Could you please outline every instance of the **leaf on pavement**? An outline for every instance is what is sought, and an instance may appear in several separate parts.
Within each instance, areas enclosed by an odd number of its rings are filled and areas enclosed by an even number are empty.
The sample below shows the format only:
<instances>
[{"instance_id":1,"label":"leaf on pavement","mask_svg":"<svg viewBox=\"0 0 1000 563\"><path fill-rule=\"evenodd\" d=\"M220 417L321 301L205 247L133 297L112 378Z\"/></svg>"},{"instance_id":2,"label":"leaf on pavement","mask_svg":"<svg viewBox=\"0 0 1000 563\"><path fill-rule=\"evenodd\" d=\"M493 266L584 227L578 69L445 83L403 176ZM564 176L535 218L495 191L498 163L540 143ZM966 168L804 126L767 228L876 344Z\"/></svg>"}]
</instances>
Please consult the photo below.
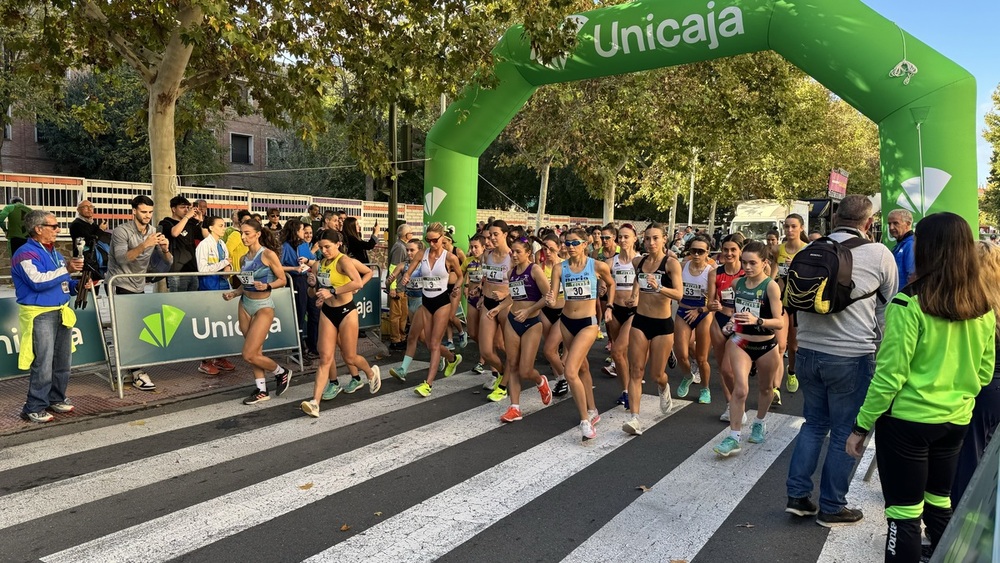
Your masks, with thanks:
<instances>
[{"instance_id":1,"label":"leaf on pavement","mask_svg":"<svg viewBox=\"0 0 1000 563\"><path fill-rule=\"evenodd\" d=\"M375 512L374 515L377 516L381 517L383 513L380 510L379 512Z\"/></svg>"},{"instance_id":2,"label":"leaf on pavement","mask_svg":"<svg viewBox=\"0 0 1000 563\"><path fill-rule=\"evenodd\" d=\"M647 492L652 489L651 488L647 486L643 485L640 485L635 488L643 492Z\"/></svg>"},{"instance_id":3,"label":"leaf on pavement","mask_svg":"<svg viewBox=\"0 0 1000 563\"><path fill-rule=\"evenodd\" d=\"M340 529L340 531L345 532L350 530L351 528L349 525L345 524L343 524Z\"/></svg>"},{"instance_id":4,"label":"leaf on pavement","mask_svg":"<svg viewBox=\"0 0 1000 563\"><path fill-rule=\"evenodd\" d=\"M145 420L139 420L131 422L130 421L129 425L134 426L143 426L147 423L146 422Z\"/></svg>"},{"instance_id":5,"label":"leaf on pavement","mask_svg":"<svg viewBox=\"0 0 1000 563\"><path fill-rule=\"evenodd\" d=\"M299 486L298 488L302 490L308 490L312 488L314 483L310 482Z\"/></svg>"}]
</instances>

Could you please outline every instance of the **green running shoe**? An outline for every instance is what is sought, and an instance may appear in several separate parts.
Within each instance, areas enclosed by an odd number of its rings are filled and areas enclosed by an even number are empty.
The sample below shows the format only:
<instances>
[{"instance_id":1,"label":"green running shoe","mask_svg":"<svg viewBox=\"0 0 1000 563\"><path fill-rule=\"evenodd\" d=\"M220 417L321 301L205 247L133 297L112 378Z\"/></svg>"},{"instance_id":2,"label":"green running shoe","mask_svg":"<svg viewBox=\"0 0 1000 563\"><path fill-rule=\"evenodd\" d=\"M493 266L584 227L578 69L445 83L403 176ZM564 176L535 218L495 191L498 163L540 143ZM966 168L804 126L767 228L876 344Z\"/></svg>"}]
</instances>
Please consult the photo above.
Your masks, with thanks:
<instances>
[{"instance_id":1,"label":"green running shoe","mask_svg":"<svg viewBox=\"0 0 1000 563\"><path fill-rule=\"evenodd\" d=\"M786 382L786 388L789 393L795 393L799 388L799 382L797 377L795 373L789 373Z\"/></svg>"},{"instance_id":2,"label":"green running shoe","mask_svg":"<svg viewBox=\"0 0 1000 563\"><path fill-rule=\"evenodd\" d=\"M333 382L329 382L324 390L322 396L322 400L326 401L334 399L342 390L341 386L337 383Z\"/></svg>"},{"instance_id":3,"label":"green running shoe","mask_svg":"<svg viewBox=\"0 0 1000 563\"><path fill-rule=\"evenodd\" d=\"M391 368L389 374L400 381L405 381L407 373L399 367L399 369L395 368Z\"/></svg>"},{"instance_id":4,"label":"green running shoe","mask_svg":"<svg viewBox=\"0 0 1000 563\"><path fill-rule=\"evenodd\" d=\"M759 444L765 442L766 427L764 422L753 421L751 428L751 434L748 440L751 443Z\"/></svg>"},{"instance_id":5,"label":"green running shoe","mask_svg":"<svg viewBox=\"0 0 1000 563\"><path fill-rule=\"evenodd\" d=\"M414 388L414 392L422 397L426 398L426 397L430 396L432 389L430 385L425 381Z\"/></svg>"},{"instance_id":6,"label":"green running shoe","mask_svg":"<svg viewBox=\"0 0 1000 563\"><path fill-rule=\"evenodd\" d=\"M443 373L444 373L444 377L448 377L452 376L463 359L461 354L456 354L453 362L447 363Z\"/></svg>"},{"instance_id":7,"label":"green running shoe","mask_svg":"<svg viewBox=\"0 0 1000 563\"><path fill-rule=\"evenodd\" d=\"M740 452L741 448L739 442L731 436L728 436L723 439L721 443L713 448L714 452L723 457L727 457L732 454Z\"/></svg>"},{"instance_id":8,"label":"green running shoe","mask_svg":"<svg viewBox=\"0 0 1000 563\"><path fill-rule=\"evenodd\" d=\"M498 386L488 395L487 399L493 402L498 402L506 398L508 394L507 390Z\"/></svg>"},{"instance_id":9,"label":"green running shoe","mask_svg":"<svg viewBox=\"0 0 1000 563\"><path fill-rule=\"evenodd\" d=\"M360 379L355 379L353 378L344 386L343 391L349 394L351 394L364 385Z\"/></svg>"},{"instance_id":10,"label":"green running shoe","mask_svg":"<svg viewBox=\"0 0 1000 563\"><path fill-rule=\"evenodd\" d=\"M700 393L699 400L698 399L699 404L711 404L711 394L709 388L703 388Z\"/></svg>"},{"instance_id":11,"label":"green running shoe","mask_svg":"<svg viewBox=\"0 0 1000 563\"><path fill-rule=\"evenodd\" d=\"M687 396L690 388L690 386L693 381L692 377L688 376L683 378L677 389L677 395L679 398L683 398Z\"/></svg>"}]
</instances>

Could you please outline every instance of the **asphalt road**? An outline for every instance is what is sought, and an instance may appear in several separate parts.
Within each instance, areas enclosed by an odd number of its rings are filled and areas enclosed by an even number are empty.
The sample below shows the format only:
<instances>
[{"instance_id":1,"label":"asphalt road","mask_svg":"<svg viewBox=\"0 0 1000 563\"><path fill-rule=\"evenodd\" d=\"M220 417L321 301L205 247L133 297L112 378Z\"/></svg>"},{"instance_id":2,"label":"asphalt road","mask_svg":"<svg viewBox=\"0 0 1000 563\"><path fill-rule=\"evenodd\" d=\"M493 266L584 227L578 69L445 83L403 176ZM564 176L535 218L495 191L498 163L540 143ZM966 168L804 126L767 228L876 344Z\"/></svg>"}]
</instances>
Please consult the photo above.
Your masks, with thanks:
<instances>
[{"instance_id":1,"label":"asphalt road","mask_svg":"<svg viewBox=\"0 0 1000 563\"><path fill-rule=\"evenodd\" d=\"M642 406L645 434L629 438L619 429L626 416L614 403L621 390L619 381L597 374L595 394L602 416L596 441L581 445L572 399L565 397L544 408L534 390L524 392L524 420L504 426L498 420L508 403L488 403L482 377L466 371L436 382L431 398L421 400L411 389L423 378L414 369L405 384L388 376L388 369L402 358L398 354L381 361L384 384L375 397L364 389L323 404L320 419L304 417L297 405L311 392L312 382L298 379L283 397L250 407L242 405L243 389L137 413L4 438L0 468L0 561L420 561L603 561L788 562L880 560L884 531L878 484L855 481L848 501L866 510L863 524L832 530L784 513L786 472L801 414L801 397L783 392L784 405L768 417L768 440L762 445L743 444L743 453L721 461L711 451L728 427L717 418L725 407L718 381L712 381L713 405L697 405L697 384L686 400L676 399L668 417L660 413L654 384L646 383ZM595 373L604 363L603 342L597 342L589 358ZM476 359L471 345L459 370L470 370ZM669 370L673 387L681 380L677 370Z\"/></svg>"}]
</instances>

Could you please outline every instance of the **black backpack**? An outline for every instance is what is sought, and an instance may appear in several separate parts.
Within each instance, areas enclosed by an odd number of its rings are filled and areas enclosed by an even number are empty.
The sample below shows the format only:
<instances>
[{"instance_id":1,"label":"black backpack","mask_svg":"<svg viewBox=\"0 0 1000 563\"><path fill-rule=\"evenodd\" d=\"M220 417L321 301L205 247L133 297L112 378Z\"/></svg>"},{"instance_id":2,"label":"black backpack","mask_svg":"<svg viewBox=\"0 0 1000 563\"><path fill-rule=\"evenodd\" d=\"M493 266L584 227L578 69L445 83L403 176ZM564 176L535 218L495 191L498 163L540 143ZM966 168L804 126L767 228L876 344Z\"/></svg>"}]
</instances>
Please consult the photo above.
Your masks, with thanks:
<instances>
[{"instance_id":1,"label":"black backpack","mask_svg":"<svg viewBox=\"0 0 1000 563\"><path fill-rule=\"evenodd\" d=\"M871 242L861 237L853 237L843 242L838 242L828 237L818 239L796 253L790 265L782 298L782 302L787 311L802 311L824 315L837 313L844 310L854 302L869 298L877 293L877 289L865 295L855 298L850 297L856 285L852 279L853 267L853 256L851 250Z\"/></svg>"}]
</instances>

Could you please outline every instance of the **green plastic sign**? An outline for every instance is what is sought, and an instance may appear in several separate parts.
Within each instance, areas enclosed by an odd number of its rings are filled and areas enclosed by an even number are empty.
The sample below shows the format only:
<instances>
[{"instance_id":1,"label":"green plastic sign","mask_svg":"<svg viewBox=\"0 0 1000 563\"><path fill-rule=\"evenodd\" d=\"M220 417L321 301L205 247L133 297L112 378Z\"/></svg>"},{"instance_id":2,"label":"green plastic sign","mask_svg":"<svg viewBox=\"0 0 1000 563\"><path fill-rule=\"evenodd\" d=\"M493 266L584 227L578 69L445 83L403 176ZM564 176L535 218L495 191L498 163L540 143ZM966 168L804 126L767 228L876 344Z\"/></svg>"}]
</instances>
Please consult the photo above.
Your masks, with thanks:
<instances>
[{"instance_id":1,"label":"green plastic sign","mask_svg":"<svg viewBox=\"0 0 1000 563\"><path fill-rule=\"evenodd\" d=\"M381 327L381 282L379 277L373 276L363 288L355 294L354 298L359 317L359 328L363 329L377 327Z\"/></svg>"},{"instance_id":2,"label":"green plastic sign","mask_svg":"<svg viewBox=\"0 0 1000 563\"><path fill-rule=\"evenodd\" d=\"M91 307L74 311L78 319L72 331L72 339L76 346L72 359L72 366L76 367L107 362L106 349L103 340L103 332L92 299ZM20 344L19 310L15 298L0 298L0 379L23 375L28 372L17 369Z\"/></svg>"},{"instance_id":3,"label":"green plastic sign","mask_svg":"<svg viewBox=\"0 0 1000 563\"><path fill-rule=\"evenodd\" d=\"M225 291L201 291L177 293L126 294L114 296L115 321L119 361L122 368L235 355L241 354L244 341L238 322L238 299L226 302L222 296ZM264 344L264 351L298 348L299 344L291 292L290 288L278 288L271 293L275 306L275 316Z\"/></svg>"},{"instance_id":4,"label":"green plastic sign","mask_svg":"<svg viewBox=\"0 0 1000 563\"><path fill-rule=\"evenodd\" d=\"M578 47L569 57L543 65L535 60L520 25L509 30L493 50L499 61L495 69L499 84L492 91L473 84L440 117L426 138L424 222L438 221L456 228L455 241L465 241L475 230L479 158L539 86L660 68L773 49L875 122L880 132L882 216L895 208L908 208L917 220L932 212L951 211L963 216L974 228L979 224L976 169L975 81L971 74L857 0L673 0L669 2L635 2L607 7L571 16L578 26Z\"/></svg>"}]
</instances>

